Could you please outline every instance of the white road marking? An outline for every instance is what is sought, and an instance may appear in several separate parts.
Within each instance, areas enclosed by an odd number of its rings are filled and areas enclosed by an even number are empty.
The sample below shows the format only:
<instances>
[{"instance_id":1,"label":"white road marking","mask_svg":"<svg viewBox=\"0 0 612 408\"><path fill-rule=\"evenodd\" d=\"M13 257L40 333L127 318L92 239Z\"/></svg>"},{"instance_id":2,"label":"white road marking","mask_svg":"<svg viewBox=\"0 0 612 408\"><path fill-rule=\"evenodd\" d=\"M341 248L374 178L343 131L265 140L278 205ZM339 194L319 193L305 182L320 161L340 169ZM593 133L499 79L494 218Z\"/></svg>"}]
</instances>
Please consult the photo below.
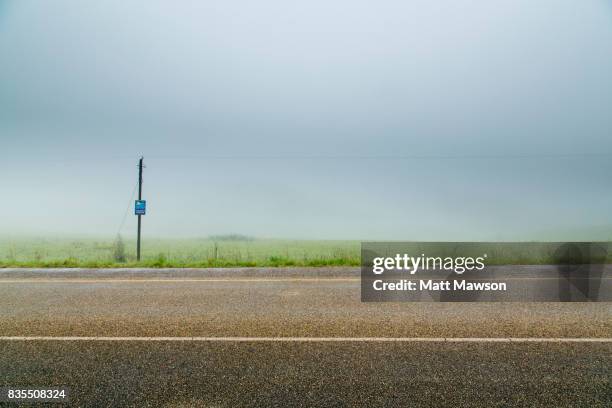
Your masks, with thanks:
<instances>
[{"instance_id":1,"label":"white road marking","mask_svg":"<svg viewBox=\"0 0 612 408\"><path fill-rule=\"evenodd\" d=\"M60 284L67 283L146 283L150 282L159 283L177 283L210 282L214 283L219 282L318 282L322 281L327 282L358 282L361 278L269 278L212 278L188 279L177 278L143 279L114 279L112 278L106 279L37 279L20 279L16 280L4 279L0 279L0 283L56 283Z\"/></svg>"},{"instance_id":2,"label":"white road marking","mask_svg":"<svg viewBox=\"0 0 612 408\"><path fill-rule=\"evenodd\" d=\"M612 338L600 338L596 337L580 338L555 338L533 337L498 338L476 337L353 337L128 337L80 336L0 336L0 341L86 341L90 342L103 341L177 342L303 342L428 342L467 343L612 343Z\"/></svg>"},{"instance_id":3,"label":"white road marking","mask_svg":"<svg viewBox=\"0 0 612 408\"><path fill-rule=\"evenodd\" d=\"M0 284L29 284L33 283L76 284L107 283L130 283L134 284L151 283L235 283L233 282L244 283L306 282L316 283L321 282L360 282L361 278L316 278L311 278L144 278L122 279L111 278L103 279L88 278L76 279L65 279L61 278L49 279L32 278L16 279L0 279ZM519 281L534 280L538 281L547 280L559 280L559 277L542 277L538 278L530 277L507 277L509 278L481 279L472 279L475 281L481 280L502 281ZM603 278L588 278L594 280L612 280L612 278L601 277ZM431 280L445 280L442 278L435 278Z\"/></svg>"}]
</instances>

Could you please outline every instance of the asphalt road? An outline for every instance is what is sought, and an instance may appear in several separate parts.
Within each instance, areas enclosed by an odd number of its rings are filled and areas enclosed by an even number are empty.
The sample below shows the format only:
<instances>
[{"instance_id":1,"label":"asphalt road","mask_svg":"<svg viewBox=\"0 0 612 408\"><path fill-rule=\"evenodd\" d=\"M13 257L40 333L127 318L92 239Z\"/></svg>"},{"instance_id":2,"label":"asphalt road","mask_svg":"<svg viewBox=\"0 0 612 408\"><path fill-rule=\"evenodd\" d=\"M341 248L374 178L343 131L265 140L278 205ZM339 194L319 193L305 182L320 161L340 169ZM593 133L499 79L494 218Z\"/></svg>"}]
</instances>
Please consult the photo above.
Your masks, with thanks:
<instances>
[{"instance_id":1,"label":"asphalt road","mask_svg":"<svg viewBox=\"0 0 612 408\"><path fill-rule=\"evenodd\" d=\"M75 270L54 271L0 270L0 336L177 337L248 337L253 341L156 341L0 340L0 386L39 386L66 385L72 388L71 405L84 406L423 406L427 407L458 406L504 406L612 407L612 342L571 343L411 342L357 341L369 337L425 338L612 338L612 303L360 303L358 270L347 268L335 269L219 270L122 270L107 271ZM340 342L260 342L260 338L297 337L350 338Z\"/></svg>"}]
</instances>

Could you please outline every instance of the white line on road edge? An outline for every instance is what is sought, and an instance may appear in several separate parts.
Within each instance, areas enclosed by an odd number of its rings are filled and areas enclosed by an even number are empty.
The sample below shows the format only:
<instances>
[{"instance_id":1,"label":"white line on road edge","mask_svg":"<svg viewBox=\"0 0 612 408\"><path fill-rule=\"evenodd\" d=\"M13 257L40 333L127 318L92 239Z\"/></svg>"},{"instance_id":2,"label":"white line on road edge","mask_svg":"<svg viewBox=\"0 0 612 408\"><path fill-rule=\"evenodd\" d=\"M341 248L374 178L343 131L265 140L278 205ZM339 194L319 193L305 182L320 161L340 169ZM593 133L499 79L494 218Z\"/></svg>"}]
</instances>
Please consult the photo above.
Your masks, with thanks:
<instances>
[{"instance_id":1,"label":"white line on road edge","mask_svg":"<svg viewBox=\"0 0 612 408\"><path fill-rule=\"evenodd\" d=\"M186 342L190 341L199 342L438 342L461 343L608 343L612 342L612 338L541 338L537 337L521 338L482 338L472 337L468 338L438 337L105 337L51 336L0 336L0 341L108 341L179 342Z\"/></svg>"},{"instance_id":2,"label":"white line on road edge","mask_svg":"<svg viewBox=\"0 0 612 408\"><path fill-rule=\"evenodd\" d=\"M115 279L111 278L105 279L65 279L61 278L51 279L34 279L0 279L0 284L5 283L55 283L59 284L74 283L166 283L192 283L196 282L209 283L226 282L230 283L239 282L251 282L255 283L272 282L356 282L360 281L360 278L224 278L203 278L199 279L181 278L169 278L151 279L145 278L123 279Z\"/></svg>"},{"instance_id":3,"label":"white line on road edge","mask_svg":"<svg viewBox=\"0 0 612 408\"><path fill-rule=\"evenodd\" d=\"M107 278L97 279L93 278L73 279L60 278L48 279L31 278L17 279L4 279L0 278L0 284L69 284L128 283L132 284L155 283L259 283L306 282L315 283L328 282L332 283L337 282L360 282L361 278L320 278L314 277L312 278L135 278L125 279ZM559 277L543 277L539 278L529 277L507 277L509 278L487 279L472 279L475 281L483 280L500 281L530 281L559 280ZM588 278L592 280L602 281L607 280L612 280L612 278L600 277L598 278ZM442 278L436 279L434 281L445 280Z\"/></svg>"}]
</instances>

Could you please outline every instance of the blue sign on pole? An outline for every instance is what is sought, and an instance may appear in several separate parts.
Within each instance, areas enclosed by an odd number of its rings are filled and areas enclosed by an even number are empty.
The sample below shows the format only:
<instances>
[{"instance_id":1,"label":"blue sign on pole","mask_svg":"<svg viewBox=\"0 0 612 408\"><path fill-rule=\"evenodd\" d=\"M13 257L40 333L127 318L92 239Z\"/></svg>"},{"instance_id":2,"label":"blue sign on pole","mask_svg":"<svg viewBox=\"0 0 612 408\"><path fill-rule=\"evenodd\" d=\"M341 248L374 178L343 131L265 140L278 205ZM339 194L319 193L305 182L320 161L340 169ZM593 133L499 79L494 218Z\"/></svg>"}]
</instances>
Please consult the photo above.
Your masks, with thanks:
<instances>
[{"instance_id":1,"label":"blue sign on pole","mask_svg":"<svg viewBox=\"0 0 612 408\"><path fill-rule=\"evenodd\" d=\"M145 215L146 213L146 200L136 200L135 203L135 215Z\"/></svg>"}]
</instances>

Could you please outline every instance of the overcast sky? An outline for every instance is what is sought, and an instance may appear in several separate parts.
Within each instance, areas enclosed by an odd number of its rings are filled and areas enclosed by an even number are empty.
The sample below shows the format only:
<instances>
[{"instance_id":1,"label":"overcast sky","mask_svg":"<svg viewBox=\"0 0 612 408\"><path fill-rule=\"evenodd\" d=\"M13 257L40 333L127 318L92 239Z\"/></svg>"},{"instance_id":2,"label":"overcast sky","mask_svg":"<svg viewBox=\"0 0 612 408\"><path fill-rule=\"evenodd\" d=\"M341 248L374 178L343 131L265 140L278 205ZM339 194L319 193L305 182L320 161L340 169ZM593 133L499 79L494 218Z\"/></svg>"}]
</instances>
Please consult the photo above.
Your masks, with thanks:
<instances>
[{"instance_id":1,"label":"overcast sky","mask_svg":"<svg viewBox=\"0 0 612 408\"><path fill-rule=\"evenodd\" d=\"M203 236L233 232L263 237L312 238L470 240L537 238L545 231L564 231L563 239L585 239L584 231L612 226L612 154L612 107L612 2L601 0L433 0L403 1L315 0L296 2L277 0L243 1L0 1L0 234L89 234L115 236L136 184L138 156L146 156L144 195L150 209L144 220L144 234L156 236ZM122 233L133 234L135 218L131 207Z\"/></svg>"}]
</instances>

